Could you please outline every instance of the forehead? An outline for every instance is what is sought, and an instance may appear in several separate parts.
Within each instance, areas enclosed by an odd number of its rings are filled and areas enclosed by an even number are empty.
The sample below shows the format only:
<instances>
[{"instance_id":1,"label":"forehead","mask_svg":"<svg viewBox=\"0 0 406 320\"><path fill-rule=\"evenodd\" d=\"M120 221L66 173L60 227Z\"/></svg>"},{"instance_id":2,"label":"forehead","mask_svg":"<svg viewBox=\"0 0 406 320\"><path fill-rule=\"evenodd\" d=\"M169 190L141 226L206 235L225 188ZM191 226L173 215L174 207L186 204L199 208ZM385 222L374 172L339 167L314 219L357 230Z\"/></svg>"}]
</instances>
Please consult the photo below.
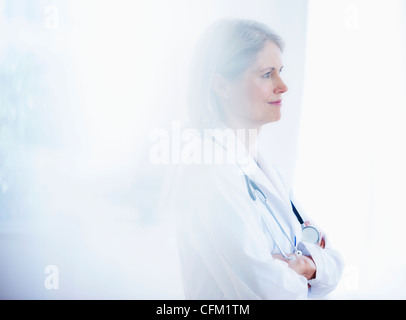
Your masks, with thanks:
<instances>
[{"instance_id":1,"label":"forehead","mask_svg":"<svg viewBox=\"0 0 406 320\"><path fill-rule=\"evenodd\" d=\"M264 47L259 53L254 63L251 68L252 71L258 72L262 70L267 68L271 68L280 69L282 66L282 54L280 49L277 45L270 41L268 41Z\"/></svg>"}]
</instances>

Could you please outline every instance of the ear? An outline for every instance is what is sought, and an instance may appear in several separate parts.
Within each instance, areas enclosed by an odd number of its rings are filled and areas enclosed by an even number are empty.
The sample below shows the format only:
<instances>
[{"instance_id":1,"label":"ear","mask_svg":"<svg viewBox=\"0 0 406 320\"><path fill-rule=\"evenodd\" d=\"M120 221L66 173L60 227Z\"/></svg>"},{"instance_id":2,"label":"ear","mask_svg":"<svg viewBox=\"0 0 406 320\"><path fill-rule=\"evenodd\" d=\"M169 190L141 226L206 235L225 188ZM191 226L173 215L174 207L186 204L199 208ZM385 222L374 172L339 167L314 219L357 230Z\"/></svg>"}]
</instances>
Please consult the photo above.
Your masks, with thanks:
<instances>
[{"instance_id":1,"label":"ear","mask_svg":"<svg viewBox=\"0 0 406 320\"><path fill-rule=\"evenodd\" d=\"M230 93L230 89L229 82L223 75L216 73L212 76L212 81L211 85L214 92L220 99L227 100Z\"/></svg>"}]
</instances>

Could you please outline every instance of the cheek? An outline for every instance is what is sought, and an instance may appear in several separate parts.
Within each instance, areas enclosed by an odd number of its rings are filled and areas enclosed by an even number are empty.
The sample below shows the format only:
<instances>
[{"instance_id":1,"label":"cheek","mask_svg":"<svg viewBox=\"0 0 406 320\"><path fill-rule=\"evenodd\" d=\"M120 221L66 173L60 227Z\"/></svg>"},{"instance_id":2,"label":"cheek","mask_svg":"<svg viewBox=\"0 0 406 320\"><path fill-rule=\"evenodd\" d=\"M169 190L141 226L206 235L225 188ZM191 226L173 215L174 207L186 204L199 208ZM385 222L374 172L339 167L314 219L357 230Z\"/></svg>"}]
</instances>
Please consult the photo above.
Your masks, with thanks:
<instances>
[{"instance_id":1,"label":"cheek","mask_svg":"<svg viewBox=\"0 0 406 320\"><path fill-rule=\"evenodd\" d=\"M246 87L249 99L254 103L258 103L267 102L272 94L272 86L268 84L254 82L250 84L249 84L247 88Z\"/></svg>"}]
</instances>

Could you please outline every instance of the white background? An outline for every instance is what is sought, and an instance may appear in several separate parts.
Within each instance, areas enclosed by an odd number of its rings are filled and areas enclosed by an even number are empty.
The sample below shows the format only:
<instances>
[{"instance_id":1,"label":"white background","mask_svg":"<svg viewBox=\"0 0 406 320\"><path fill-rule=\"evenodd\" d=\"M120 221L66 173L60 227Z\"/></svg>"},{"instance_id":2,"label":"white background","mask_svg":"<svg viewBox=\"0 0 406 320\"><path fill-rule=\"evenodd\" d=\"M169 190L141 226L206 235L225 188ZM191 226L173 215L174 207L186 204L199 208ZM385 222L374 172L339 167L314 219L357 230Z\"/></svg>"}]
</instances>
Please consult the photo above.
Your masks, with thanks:
<instances>
[{"instance_id":1,"label":"white background","mask_svg":"<svg viewBox=\"0 0 406 320\"><path fill-rule=\"evenodd\" d=\"M406 260L401 252L405 211L403 207L406 122L405 73L406 8L402 0L378 1L299 0L279 1L180 1L104 1L1 0L0 5L0 65L2 69L0 119L8 119L8 126L1 125L0 150L8 156L7 172L0 170L0 211L1 260L6 261L1 268L1 298L100 298L183 299L172 221L165 209L171 166L152 166L148 157L150 132L159 127L170 131L172 122L184 119L188 64L195 41L206 26L219 17L252 18L266 23L283 37L286 43L283 76L289 88L284 100L282 121L263 128L260 145L264 157L278 165L307 211L329 235L334 245L343 254L347 266L340 287L328 298L405 298L404 279ZM45 269L49 264L59 267L59 290L44 289Z\"/></svg>"}]
</instances>

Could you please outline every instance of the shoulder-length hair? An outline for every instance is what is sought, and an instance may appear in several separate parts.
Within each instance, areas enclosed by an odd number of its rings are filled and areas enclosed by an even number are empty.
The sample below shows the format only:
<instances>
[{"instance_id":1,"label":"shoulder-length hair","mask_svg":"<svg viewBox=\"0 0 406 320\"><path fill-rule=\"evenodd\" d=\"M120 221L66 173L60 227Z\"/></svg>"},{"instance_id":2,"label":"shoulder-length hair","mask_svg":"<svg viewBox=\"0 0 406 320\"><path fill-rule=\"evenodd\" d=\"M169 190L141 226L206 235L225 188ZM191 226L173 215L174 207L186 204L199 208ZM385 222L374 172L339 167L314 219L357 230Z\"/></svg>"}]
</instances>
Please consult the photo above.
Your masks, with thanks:
<instances>
[{"instance_id":1,"label":"shoulder-length hair","mask_svg":"<svg viewBox=\"0 0 406 320\"><path fill-rule=\"evenodd\" d=\"M220 107L212 88L212 79L214 74L220 74L230 80L235 79L254 63L256 58L260 51L264 48L267 41L273 42L283 51L284 45L283 41L276 33L263 23L251 20L227 19L221 19L207 28L198 41L193 55L188 86L187 105L190 120L192 125L200 130L217 127L221 120L221 112Z\"/></svg>"}]
</instances>

